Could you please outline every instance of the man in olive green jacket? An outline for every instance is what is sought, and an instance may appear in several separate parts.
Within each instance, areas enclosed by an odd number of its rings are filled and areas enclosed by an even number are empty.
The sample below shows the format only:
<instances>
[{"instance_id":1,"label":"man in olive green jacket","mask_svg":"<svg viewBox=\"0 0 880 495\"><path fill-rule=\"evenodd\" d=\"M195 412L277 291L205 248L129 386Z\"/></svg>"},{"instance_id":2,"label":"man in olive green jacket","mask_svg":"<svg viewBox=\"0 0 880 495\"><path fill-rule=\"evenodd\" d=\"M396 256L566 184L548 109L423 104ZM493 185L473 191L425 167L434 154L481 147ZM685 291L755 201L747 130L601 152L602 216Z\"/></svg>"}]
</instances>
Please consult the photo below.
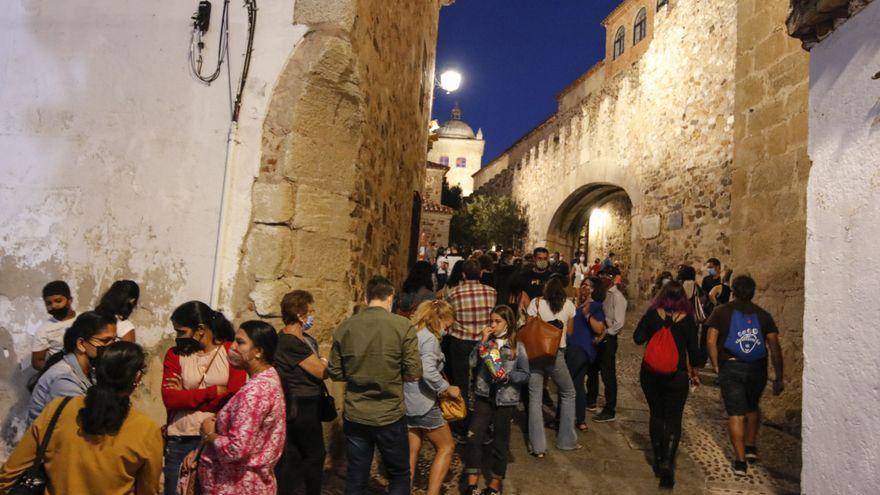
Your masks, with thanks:
<instances>
[{"instance_id":1,"label":"man in olive green jacket","mask_svg":"<svg viewBox=\"0 0 880 495\"><path fill-rule=\"evenodd\" d=\"M378 447L390 478L389 495L408 494L410 490L409 452L403 391L403 381L416 381L421 378L422 370L416 330L408 319L390 312L394 291L392 284L382 276L375 276L368 281L366 293L368 307L342 322L334 334L328 369L331 380L346 382L343 417L348 470L345 495L364 494L370 472L374 448Z\"/></svg>"}]
</instances>

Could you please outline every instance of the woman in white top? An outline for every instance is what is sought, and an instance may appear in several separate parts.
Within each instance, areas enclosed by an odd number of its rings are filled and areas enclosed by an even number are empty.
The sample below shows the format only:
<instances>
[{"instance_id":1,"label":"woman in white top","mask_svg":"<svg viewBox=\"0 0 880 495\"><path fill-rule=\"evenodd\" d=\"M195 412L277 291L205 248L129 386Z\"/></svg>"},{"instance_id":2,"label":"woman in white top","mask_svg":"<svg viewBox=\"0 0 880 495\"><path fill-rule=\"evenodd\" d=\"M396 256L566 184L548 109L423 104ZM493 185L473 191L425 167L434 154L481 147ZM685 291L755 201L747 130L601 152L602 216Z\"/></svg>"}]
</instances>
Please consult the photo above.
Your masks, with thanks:
<instances>
[{"instance_id":1,"label":"woman in white top","mask_svg":"<svg viewBox=\"0 0 880 495\"><path fill-rule=\"evenodd\" d=\"M138 284L131 280L117 280L111 286L102 296L99 303L95 309L96 312L116 317L117 321L117 337L121 340L135 342L135 326L128 320L131 314L137 305L139 298L140 292Z\"/></svg>"},{"instance_id":2,"label":"woman in white top","mask_svg":"<svg viewBox=\"0 0 880 495\"><path fill-rule=\"evenodd\" d=\"M545 286L542 297L535 298L529 304L527 312L530 317L537 317L562 329L560 340L560 347L554 363L542 366L532 365L529 383L529 398L528 411L530 452L536 457L543 458L546 452L546 438L544 428L542 405L544 376L548 374L557 386L559 393L558 400L560 404L559 427L557 438L557 447L561 450L576 450L583 447L577 443L577 435L575 427L575 388L565 362L566 335L573 331L573 321L576 311L574 303L567 298L565 292L567 281L560 275L552 275Z\"/></svg>"}]
</instances>

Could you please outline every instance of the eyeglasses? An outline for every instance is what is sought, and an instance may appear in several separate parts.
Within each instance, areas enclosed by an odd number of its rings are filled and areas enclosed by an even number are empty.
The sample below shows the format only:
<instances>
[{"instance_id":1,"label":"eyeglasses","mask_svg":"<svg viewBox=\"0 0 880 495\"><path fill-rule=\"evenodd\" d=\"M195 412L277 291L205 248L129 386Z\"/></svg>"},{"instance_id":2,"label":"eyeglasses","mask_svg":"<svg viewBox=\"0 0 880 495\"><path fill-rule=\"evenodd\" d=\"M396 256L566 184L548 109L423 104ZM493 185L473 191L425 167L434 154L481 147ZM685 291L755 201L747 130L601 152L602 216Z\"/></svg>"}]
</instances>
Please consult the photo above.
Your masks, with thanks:
<instances>
[{"instance_id":1,"label":"eyeglasses","mask_svg":"<svg viewBox=\"0 0 880 495\"><path fill-rule=\"evenodd\" d=\"M117 336L112 336L114 337L109 337L101 339L96 338L92 338L88 339L89 343L90 343L94 346L108 346L120 340Z\"/></svg>"}]
</instances>

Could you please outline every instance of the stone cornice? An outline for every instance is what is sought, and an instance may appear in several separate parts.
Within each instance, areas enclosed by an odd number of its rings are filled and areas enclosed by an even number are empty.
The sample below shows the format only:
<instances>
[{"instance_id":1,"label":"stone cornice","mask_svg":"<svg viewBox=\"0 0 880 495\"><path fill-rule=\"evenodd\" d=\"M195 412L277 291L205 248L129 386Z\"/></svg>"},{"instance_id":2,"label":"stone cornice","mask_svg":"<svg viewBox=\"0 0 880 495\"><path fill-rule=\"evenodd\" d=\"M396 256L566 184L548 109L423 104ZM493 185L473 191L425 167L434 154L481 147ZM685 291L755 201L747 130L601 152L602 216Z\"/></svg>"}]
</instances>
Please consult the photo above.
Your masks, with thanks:
<instances>
[{"instance_id":1,"label":"stone cornice","mask_svg":"<svg viewBox=\"0 0 880 495\"><path fill-rule=\"evenodd\" d=\"M786 22L788 34L802 41L804 49L809 50L816 44L828 36L839 26L862 9L873 0L791 0L791 11Z\"/></svg>"}]
</instances>

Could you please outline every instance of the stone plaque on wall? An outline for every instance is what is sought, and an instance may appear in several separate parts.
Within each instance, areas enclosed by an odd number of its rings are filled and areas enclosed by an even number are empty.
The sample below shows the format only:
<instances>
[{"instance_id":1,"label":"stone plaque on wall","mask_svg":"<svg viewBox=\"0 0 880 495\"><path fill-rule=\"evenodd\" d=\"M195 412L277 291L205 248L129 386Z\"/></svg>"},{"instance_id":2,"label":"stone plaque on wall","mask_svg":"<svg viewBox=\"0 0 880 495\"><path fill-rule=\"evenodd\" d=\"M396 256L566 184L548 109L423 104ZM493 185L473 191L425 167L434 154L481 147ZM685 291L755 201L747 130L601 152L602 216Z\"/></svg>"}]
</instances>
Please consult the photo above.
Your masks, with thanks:
<instances>
[{"instance_id":1,"label":"stone plaque on wall","mask_svg":"<svg viewBox=\"0 0 880 495\"><path fill-rule=\"evenodd\" d=\"M677 230L682 228L683 224L683 216L681 210L673 211L668 217L667 222L667 229L672 230Z\"/></svg>"},{"instance_id":2,"label":"stone plaque on wall","mask_svg":"<svg viewBox=\"0 0 880 495\"><path fill-rule=\"evenodd\" d=\"M641 221L640 230L642 239L651 239L657 237L660 231L660 216L656 214L644 216Z\"/></svg>"}]
</instances>

